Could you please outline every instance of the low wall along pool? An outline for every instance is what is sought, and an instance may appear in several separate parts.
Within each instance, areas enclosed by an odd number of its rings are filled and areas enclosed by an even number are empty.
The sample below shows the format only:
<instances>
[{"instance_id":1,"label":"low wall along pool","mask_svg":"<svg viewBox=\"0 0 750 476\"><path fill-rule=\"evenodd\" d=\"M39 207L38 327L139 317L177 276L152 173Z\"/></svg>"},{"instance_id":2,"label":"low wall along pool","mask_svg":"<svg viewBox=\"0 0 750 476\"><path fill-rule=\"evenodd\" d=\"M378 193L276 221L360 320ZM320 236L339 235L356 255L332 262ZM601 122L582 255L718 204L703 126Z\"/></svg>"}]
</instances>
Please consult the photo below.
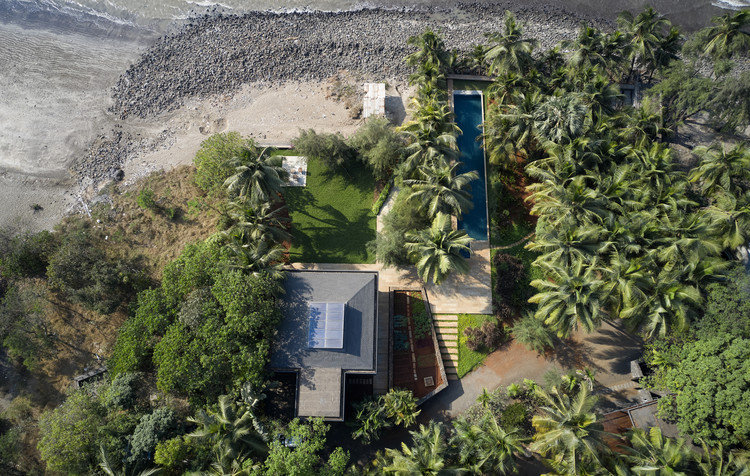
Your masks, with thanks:
<instances>
[{"instance_id":1,"label":"low wall along pool","mask_svg":"<svg viewBox=\"0 0 750 476\"><path fill-rule=\"evenodd\" d=\"M486 187L486 176L485 155L478 137L481 133L481 125L483 121L483 98L480 91L453 91L454 111L456 123L463 133L457 139L461 160L463 164L458 173L465 173L473 170L478 173L479 179L471 182L471 189L473 208L464 214L462 218L458 223L459 228L465 230L469 236L478 241L488 241L488 225Z\"/></svg>"}]
</instances>

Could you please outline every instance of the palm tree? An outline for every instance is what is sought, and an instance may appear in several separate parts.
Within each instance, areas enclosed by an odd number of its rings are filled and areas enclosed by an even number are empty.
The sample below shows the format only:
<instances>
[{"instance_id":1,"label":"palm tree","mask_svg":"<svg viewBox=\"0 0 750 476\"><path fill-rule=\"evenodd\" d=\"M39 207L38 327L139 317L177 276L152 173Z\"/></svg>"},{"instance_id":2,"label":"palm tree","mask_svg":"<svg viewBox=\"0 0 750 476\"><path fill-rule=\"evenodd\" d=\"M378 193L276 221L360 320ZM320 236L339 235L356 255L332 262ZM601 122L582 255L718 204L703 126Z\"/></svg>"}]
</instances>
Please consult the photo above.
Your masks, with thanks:
<instances>
[{"instance_id":1,"label":"palm tree","mask_svg":"<svg viewBox=\"0 0 750 476\"><path fill-rule=\"evenodd\" d=\"M587 109L580 94L568 94L561 96L552 96L540 104L534 112L534 125L537 136L541 141L549 141L559 144L567 143L584 134L586 126Z\"/></svg>"},{"instance_id":2,"label":"palm tree","mask_svg":"<svg viewBox=\"0 0 750 476\"><path fill-rule=\"evenodd\" d=\"M691 474L692 464L691 451L684 438L668 438L663 436L660 428L653 427L647 432L642 429L634 429L628 434L630 446L623 448L626 452L624 458L630 465L630 470L637 475L671 476Z\"/></svg>"},{"instance_id":3,"label":"palm tree","mask_svg":"<svg viewBox=\"0 0 750 476\"><path fill-rule=\"evenodd\" d=\"M452 272L465 273L469 272L469 265L461 255L462 252L470 252L469 244L474 240L467 235L465 231L452 230L450 216L439 212L434 219L430 228L413 233L407 233L407 239L406 248L412 260L416 262L417 270L422 280L426 282L432 279L437 286Z\"/></svg>"},{"instance_id":4,"label":"palm tree","mask_svg":"<svg viewBox=\"0 0 750 476\"><path fill-rule=\"evenodd\" d=\"M485 56L486 60L490 62L490 73L496 75L509 72L513 72L524 74L533 63L533 59L531 54L537 43L535 39L524 40L522 29L516 22L515 16L510 11L506 11L504 21L504 26L502 34L494 33L487 35L489 42L495 44L487 49Z\"/></svg>"},{"instance_id":5,"label":"palm tree","mask_svg":"<svg viewBox=\"0 0 750 476\"><path fill-rule=\"evenodd\" d=\"M460 161L454 163L429 167L425 166L419 166L418 171L422 178L405 180L404 182L412 187L410 198L420 201L422 206L426 210L429 217L433 218L439 213L454 215L460 219L463 213L470 210L473 205L469 191L471 181L478 179L478 174L475 170L458 175L456 171L463 165Z\"/></svg>"},{"instance_id":6,"label":"palm tree","mask_svg":"<svg viewBox=\"0 0 750 476\"><path fill-rule=\"evenodd\" d=\"M569 181L568 185L556 184L549 180L541 183L528 186L527 190L533 193L526 199L531 199L535 202L530 214L540 216L544 224L550 226L557 226L564 224L571 226L577 226L595 223L603 223L609 220L612 214L609 209L610 205L606 198L595 190L587 187L586 182L587 176L579 175Z\"/></svg>"},{"instance_id":7,"label":"palm tree","mask_svg":"<svg viewBox=\"0 0 750 476\"><path fill-rule=\"evenodd\" d=\"M598 277L598 271L592 267L585 267L581 262L577 262L570 268L565 268L551 264L546 266L548 279L534 279L530 284L539 292L530 298L528 302L538 304L535 315L537 319L543 320L545 324L556 331L559 337L566 338L580 325L588 332L592 332L599 325L602 318L602 303L600 299L603 283Z\"/></svg>"},{"instance_id":8,"label":"palm tree","mask_svg":"<svg viewBox=\"0 0 750 476\"><path fill-rule=\"evenodd\" d=\"M722 247L726 249L734 250L740 246L747 244L750 237L750 204L743 205L738 207L737 199L732 196L727 194L723 194L715 197L715 206L708 207L701 212L705 216L709 222L715 225L717 235Z\"/></svg>"},{"instance_id":9,"label":"palm tree","mask_svg":"<svg viewBox=\"0 0 750 476\"><path fill-rule=\"evenodd\" d=\"M563 44L566 49L570 49L574 52L568 57L567 62L568 66L572 68L577 69L584 67L592 67L597 66L606 67L608 62L604 55L603 49L605 37L600 30L590 26L585 22L581 22L578 36L575 41L565 41Z\"/></svg>"},{"instance_id":10,"label":"palm tree","mask_svg":"<svg viewBox=\"0 0 750 476\"><path fill-rule=\"evenodd\" d=\"M227 246L233 259L230 265L231 268L240 269L257 276L263 274L267 274L275 278L281 278L283 274L282 269L283 265L282 260L285 250L279 245L272 244L265 240L258 240L247 242L235 235L230 235Z\"/></svg>"},{"instance_id":11,"label":"palm tree","mask_svg":"<svg viewBox=\"0 0 750 476\"><path fill-rule=\"evenodd\" d=\"M549 393L537 387L536 394L545 402L540 409L544 415L533 416L532 423L536 431L530 449L546 457L549 455L548 464L559 473L568 474L590 474L585 471L602 466L601 458L608 450L603 441L604 432L598 416L592 410L598 398L590 394L587 385L579 385L577 393L572 396L561 392L554 386Z\"/></svg>"},{"instance_id":12,"label":"palm tree","mask_svg":"<svg viewBox=\"0 0 750 476\"><path fill-rule=\"evenodd\" d=\"M280 195L287 173L282 166L282 158L278 156L269 156L267 147L256 156L251 149L243 148L232 160L236 173L227 179L224 184L234 196L247 199L251 204L256 205L264 202L280 200Z\"/></svg>"},{"instance_id":13,"label":"palm tree","mask_svg":"<svg viewBox=\"0 0 750 476\"><path fill-rule=\"evenodd\" d=\"M514 456L524 452L522 440L515 429L507 431L500 426L492 413L487 413L479 424L473 424L465 419L460 419L454 422L454 435L451 439L452 445L459 449L459 465L471 474L505 474L514 473L516 469Z\"/></svg>"},{"instance_id":14,"label":"palm tree","mask_svg":"<svg viewBox=\"0 0 750 476\"><path fill-rule=\"evenodd\" d=\"M541 266L556 265L565 268L569 268L580 262L586 265L593 264L599 252L607 244L602 241L604 230L596 225L584 225L575 228L561 227L555 227L537 234L524 248L542 253L533 263L534 266Z\"/></svg>"},{"instance_id":15,"label":"palm tree","mask_svg":"<svg viewBox=\"0 0 750 476\"><path fill-rule=\"evenodd\" d=\"M705 39L704 54L716 59L730 58L736 54L746 54L750 47L750 34L746 31L750 24L750 10L746 9L733 14L728 13L718 17L714 17L711 21L715 26L708 28L705 34Z\"/></svg>"},{"instance_id":16,"label":"palm tree","mask_svg":"<svg viewBox=\"0 0 750 476\"><path fill-rule=\"evenodd\" d=\"M678 271L668 272L662 271L654 277L652 287L648 299L639 303L635 303L621 311L620 317L631 320L630 325L634 330L640 327L648 340L656 335L664 337L669 329L684 330L697 315L697 310L702 301L702 297L698 288L683 281L684 277Z\"/></svg>"},{"instance_id":17,"label":"palm tree","mask_svg":"<svg viewBox=\"0 0 750 476\"><path fill-rule=\"evenodd\" d=\"M393 449L386 449L386 457L390 459L390 464L383 468L384 473L407 476L420 475L428 475L433 476L449 474L459 474L458 470L450 470L447 466L445 455L447 448L443 433L443 426L441 422L430 421L428 426L420 425L418 431L409 431L412 438L412 446L410 447L403 443L401 451Z\"/></svg>"},{"instance_id":18,"label":"palm tree","mask_svg":"<svg viewBox=\"0 0 750 476\"><path fill-rule=\"evenodd\" d=\"M218 401L218 410L214 411L202 409L195 417L188 417L188 421L197 424L198 428L187 436L189 437L208 440L221 457L220 461L231 461L240 459L241 455L249 453L261 456L266 454L268 450L264 435L260 432L261 428L251 408L243 404L234 404L228 395L221 395Z\"/></svg>"},{"instance_id":19,"label":"palm tree","mask_svg":"<svg viewBox=\"0 0 750 476\"><path fill-rule=\"evenodd\" d=\"M234 224L230 229L224 232L224 236L237 235L238 239L243 242L266 240L277 243L290 240L291 236L285 229L288 225L289 219L283 216L285 207L266 202L254 206L240 199L229 201L227 214Z\"/></svg>"},{"instance_id":20,"label":"palm tree","mask_svg":"<svg viewBox=\"0 0 750 476\"><path fill-rule=\"evenodd\" d=\"M517 162L521 159L528 159L533 156L536 149L534 130L534 113L541 99L541 95L536 91L520 93L514 98L513 103L502 110L495 105L490 107L483 127L483 137L491 162L499 165L505 157L512 162Z\"/></svg>"},{"instance_id":21,"label":"palm tree","mask_svg":"<svg viewBox=\"0 0 750 476\"><path fill-rule=\"evenodd\" d=\"M428 29L419 35L410 37L407 42L408 45L416 47L417 51L411 54L406 57L406 64L409 66L418 66L422 64L429 63L441 70L449 63L449 55L442 40L436 33Z\"/></svg>"},{"instance_id":22,"label":"palm tree","mask_svg":"<svg viewBox=\"0 0 750 476\"><path fill-rule=\"evenodd\" d=\"M689 177L690 182L699 182L705 194L714 195L720 188L738 198L750 189L750 151L744 143L739 143L729 151L723 144L715 143L708 147L700 146L695 148L693 152L701 159L699 166L690 172Z\"/></svg>"},{"instance_id":23,"label":"palm tree","mask_svg":"<svg viewBox=\"0 0 750 476\"><path fill-rule=\"evenodd\" d=\"M591 80L585 82L580 90L583 96L584 103L591 108L592 121L595 123L602 119L605 115L609 115L613 112L616 105L623 97L617 84L610 82L603 74L595 74Z\"/></svg>"},{"instance_id":24,"label":"palm tree","mask_svg":"<svg viewBox=\"0 0 750 476\"><path fill-rule=\"evenodd\" d=\"M719 442L716 448L711 448L701 439L701 444L703 451L702 456L695 452L692 453L697 463L701 476L750 476L750 456L747 452L737 451L733 451L725 452L722 444Z\"/></svg>"},{"instance_id":25,"label":"palm tree","mask_svg":"<svg viewBox=\"0 0 750 476\"><path fill-rule=\"evenodd\" d=\"M663 31L669 28L671 25L668 19L659 14L651 7L646 7L644 11L634 18L630 12L624 12L619 15L617 19L618 27L626 33L630 38L631 52L631 69L628 76L631 77L635 68L636 61L644 66L647 71L652 71L655 67L655 59L657 55L657 51L663 40L664 35Z\"/></svg>"},{"instance_id":26,"label":"palm tree","mask_svg":"<svg viewBox=\"0 0 750 476\"><path fill-rule=\"evenodd\" d=\"M161 474L161 468L151 468L143 470L137 473L134 471L128 471L126 466L124 464L122 469L118 471L113 463L109 458L109 456L102 445L100 445L100 460L99 467L107 476L149 476Z\"/></svg>"}]
</instances>

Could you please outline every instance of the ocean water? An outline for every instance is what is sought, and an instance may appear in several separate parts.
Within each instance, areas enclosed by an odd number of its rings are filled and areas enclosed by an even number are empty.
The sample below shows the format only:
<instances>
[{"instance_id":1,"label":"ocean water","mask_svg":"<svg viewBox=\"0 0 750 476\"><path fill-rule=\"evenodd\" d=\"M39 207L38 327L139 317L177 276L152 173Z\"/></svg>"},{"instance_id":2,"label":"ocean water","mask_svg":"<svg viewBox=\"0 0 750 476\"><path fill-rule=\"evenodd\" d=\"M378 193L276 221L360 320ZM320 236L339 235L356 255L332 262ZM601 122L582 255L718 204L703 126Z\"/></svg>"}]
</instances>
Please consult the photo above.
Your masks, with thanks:
<instances>
[{"instance_id":1,"label":"ocean water","mask_svg":"<svg viewBox=\"0 0 750 476\"><path fill-rule=\"evenodd\" d=\"M111 89L120 73L159 35L167 31L175 21L214 9L240 13L255 10L346 10L372 7L403 8L425 6L451 7L455 1L401 0L222 0L218 2L207 0L0 0L0 136L0 177L14 172L33 176L65 178L70 163L99 134L111 128L114 119L106 113ZM589 14L611 18L620 10L629 9L636 11L648 3L677 22L693 29L707 24L711 16L730 10L750 6L749 0L533 0L517 0L517 5L552 4ZM487 0L486 3L510 4L510 0Z\"/></svg>"}]
</instances>

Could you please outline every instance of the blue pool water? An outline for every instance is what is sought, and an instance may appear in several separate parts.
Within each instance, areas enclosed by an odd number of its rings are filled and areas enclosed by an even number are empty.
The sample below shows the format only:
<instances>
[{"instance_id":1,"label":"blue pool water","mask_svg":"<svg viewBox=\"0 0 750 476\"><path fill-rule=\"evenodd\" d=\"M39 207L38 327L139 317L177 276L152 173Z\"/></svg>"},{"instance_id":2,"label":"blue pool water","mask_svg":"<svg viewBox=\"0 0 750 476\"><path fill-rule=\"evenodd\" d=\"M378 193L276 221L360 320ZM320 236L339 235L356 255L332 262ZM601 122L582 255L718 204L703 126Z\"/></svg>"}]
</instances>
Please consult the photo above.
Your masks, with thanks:
<instances>
[{"instance_id":1,"label":"blue pool water","mask_svg":"<svg viewBox=\"0 0 750 476\"><path fill-rule=\"evenodd\" d=\"M459 228L465 230L469 236L479 241L488 241L487 201L486 195L485 160L481 142L476 139L481 134L482 114L482 94L465 91L455 91L454 96L454 110L456 123L463 133L458 138L458 147L461 153L460 158L463 164L459 172L463 173L474 170L478 173L479 179L471 182L471 192L473 200L473 207L468 213L464 213L462 218L458 223Z\"/></svg>"}]
</instances>

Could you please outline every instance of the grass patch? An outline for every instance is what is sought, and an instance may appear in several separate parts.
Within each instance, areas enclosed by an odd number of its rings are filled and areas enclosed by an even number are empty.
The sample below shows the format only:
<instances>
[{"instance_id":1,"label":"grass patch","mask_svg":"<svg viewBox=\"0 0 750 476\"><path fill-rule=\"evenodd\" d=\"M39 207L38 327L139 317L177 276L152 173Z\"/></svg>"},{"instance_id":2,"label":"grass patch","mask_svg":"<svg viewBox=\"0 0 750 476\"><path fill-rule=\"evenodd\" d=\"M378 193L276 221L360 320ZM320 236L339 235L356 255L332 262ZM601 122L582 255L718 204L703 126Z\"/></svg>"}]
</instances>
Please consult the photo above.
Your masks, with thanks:
<instances>
[{"instance_id":1,"label":"grass patch","mask_svg":"<svg viewBox=\"0 0 750 476\"><path fill-rule=\"evenodd\" d=\"M289 255L292 262L351 263L374 263L375 255L368 251L366 244L375 238L376 216L371 212L375 183L371 173L360 163L349 163L347 172L331 172L318 161L309 158L308 164L307 187L288 187L284 193L292 222L292 244Z\"/></svg>"},{"instance_id":2,"label":"grass patch","mask_svg":"<svg viewBox=\"0 0 750 476\"><path fill-rule=\"evenodd\" d=\"M460 379L482 363L489 353L473 351L466 346L467 338L464 333L464 328L481 326L484 322L493 318L493 316L487 315L465 314L458 314L458 357L457 374Z\"/></svg>"},{"instance_id":3,"label":"grass patch","mask_svg":"<svg viewBox=\"0 0 750 476\"><path fill-rule=\"evenodd\" d=\"M517 242L535 231L535 225L525 221L518 221L512 223L508 226L501 228L492 234L492 246L506 246ZM522 249L525 242L520 245Z\"/></svg>"}]
</instances>

